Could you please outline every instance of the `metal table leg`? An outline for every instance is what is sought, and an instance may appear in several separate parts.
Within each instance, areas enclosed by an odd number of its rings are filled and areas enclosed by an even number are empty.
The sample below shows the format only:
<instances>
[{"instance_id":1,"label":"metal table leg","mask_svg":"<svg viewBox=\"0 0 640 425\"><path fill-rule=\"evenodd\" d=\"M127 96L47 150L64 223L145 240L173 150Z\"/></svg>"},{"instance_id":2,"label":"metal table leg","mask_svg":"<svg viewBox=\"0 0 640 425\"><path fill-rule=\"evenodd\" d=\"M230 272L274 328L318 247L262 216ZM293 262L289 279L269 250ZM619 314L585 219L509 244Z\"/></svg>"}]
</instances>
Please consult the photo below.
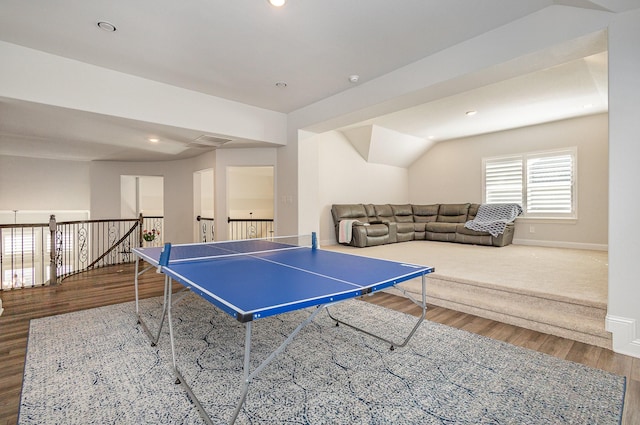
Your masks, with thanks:
<instances>
[{"instance_id":1,"label":"metal table leg","mask_svg":"<svg viewBox=\"0 0 640 425\"><path fill-rule=\"evenodd\" d=\"M354 325L343 321L331 315L331 314L328 308L327 312L330 318L336 322L336 326L342 324L365 334L373 337L389 344L392 351L397 347L402 347L406 346L417 330L420 325L424 320L426 316L426 275L422 274L422 302L418 304L414 299L410 298L413 302L422 307L422 314L406 338L400 343L387 339L379 335L369 332ZM399 288L395 288L402 291L404 291Z\"/></svg>"}]
</instances>

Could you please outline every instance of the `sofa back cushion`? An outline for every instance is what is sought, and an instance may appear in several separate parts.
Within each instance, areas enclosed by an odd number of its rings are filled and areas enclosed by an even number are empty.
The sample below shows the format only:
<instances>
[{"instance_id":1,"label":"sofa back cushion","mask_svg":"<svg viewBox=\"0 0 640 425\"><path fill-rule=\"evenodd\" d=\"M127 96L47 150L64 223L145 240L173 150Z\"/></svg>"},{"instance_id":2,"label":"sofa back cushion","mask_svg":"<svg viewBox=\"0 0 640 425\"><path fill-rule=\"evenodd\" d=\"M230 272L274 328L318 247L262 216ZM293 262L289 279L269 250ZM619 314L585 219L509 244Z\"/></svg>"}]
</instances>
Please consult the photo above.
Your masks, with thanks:
<instances>
[{"instance_id":1,"label":"sofa back cushion","mask_svg":"<svg viewBox=\"0 0 640 425\"><path fill-rule=\"evenodd\" d=\"M378 205L374 205L376 215L378 219L379 220L389 222L393 222L394 220L393 216L393 212L390 205L386 204L382 204Z\"/></svg>"},{"instance_id":2,"label":"sofa back cushion","mask_svg":"<svg viewBox=\"0 0 640 425\"><path fill-rule=\"evenodd\" d=\"M365 222L369 222L368 217L366 213L365 207L361 204L334 204L331 209L334 222L336 226L341 220L350 219L356 219Z\"/></svg>"},{"instance_id":3,"label":"sofa back cushion","mask_svg":"<svg viewBox=\"0 0 640 425\"><path fill-rule=\"evenodd\" d=\"M365 207L366 214L369 218L370 221L374 221L378 219L376 219L376 214L374 205L372 204L364 204L364 209Z\"/></svg>"},{"instance_id":4,"label":"sofa back cushion","mask_svg":"<svg viewBox=\"0 0 640 425\"><path fill-rule=\"evenodd\" d=\"M412 205L412 209L414 217L414 222L419 223L424 223L429 222L436 221L438 216L439 204L434 204L432 205Z\"/></svg>"},{"instance_id":5,"label":"sofa back cushion","mask_svg":"<svg viewBox=\"0 0 640 425\"><path fill-rule=\"evenodd\" d=\"M394 217L395 221L398 223L413 223L414 219L413 218L413 212L411 204L397 205L393 205L392 203L391 207Z\"/></svg>"},{"instance_id":6,"label":"sofa back cushion","mask_svg":"<svg viewBox=\"0 0 640 425\"><path fill-rule=\"evenodd\" d=\"M438 215L437 222L454 223L463 223L467 221L468 214L468 210L470 205L468 202L464 204L441 204L438 211Z\"/></svg>"},{"instance_id":7,"label":"sofa back cushion","mask_svg":"<svg viewBox=\"0 0 640 425\"><path fill-rule=\"evenodd\" d=\"M480 204L473 203L471 204L470 204L468 212L468 220L472 220L476 217Z\"/></svg>"}]
</instances>

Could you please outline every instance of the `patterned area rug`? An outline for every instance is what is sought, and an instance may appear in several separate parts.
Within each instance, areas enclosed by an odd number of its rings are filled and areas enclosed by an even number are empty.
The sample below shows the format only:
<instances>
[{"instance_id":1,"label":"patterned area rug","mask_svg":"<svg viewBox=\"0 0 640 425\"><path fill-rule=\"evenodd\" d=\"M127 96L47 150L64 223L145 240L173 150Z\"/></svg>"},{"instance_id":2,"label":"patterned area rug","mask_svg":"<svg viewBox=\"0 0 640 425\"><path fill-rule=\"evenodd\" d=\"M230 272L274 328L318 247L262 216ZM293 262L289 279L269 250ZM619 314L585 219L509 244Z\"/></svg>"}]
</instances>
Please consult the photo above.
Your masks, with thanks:
<instances>
[{"instance_id":1,"label":"patterned area rug","mask_svg":"<svg viewBox=\"0 0 640 425\"><path fill-rule=\"evenodd\" d=\"M626 378L431 322L424 322L408 346L391 351L384 343L343 326L336 327L323 311L253 382L237 424L619 424L623 406ZM174 385L168 331L164 332L157 347L152 347L136 321L132 302L31 321L19 424L203 424L181 385ZM179 368L215 423L227 423L240 394L245 327L191 293L174 307L174 327ZM401 340L417 319L401 313L355 300L336 305L331 311L341 318ZM253 323L252 363L255 368L310 312L300 311ZM159 323L160 299L150 299L140 304L151 327Z\"/></svg>"}]
</instances>

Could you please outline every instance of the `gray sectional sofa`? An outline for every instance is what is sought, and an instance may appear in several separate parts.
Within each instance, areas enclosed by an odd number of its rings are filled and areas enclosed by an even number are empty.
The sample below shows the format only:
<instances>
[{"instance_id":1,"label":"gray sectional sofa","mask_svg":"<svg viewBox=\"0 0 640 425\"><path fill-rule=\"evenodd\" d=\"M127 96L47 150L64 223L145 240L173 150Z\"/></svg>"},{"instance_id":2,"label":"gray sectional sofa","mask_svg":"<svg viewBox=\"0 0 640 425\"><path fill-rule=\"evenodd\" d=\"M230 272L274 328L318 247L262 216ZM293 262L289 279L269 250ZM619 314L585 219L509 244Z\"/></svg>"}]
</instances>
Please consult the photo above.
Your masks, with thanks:
<instances>
[{"instance_id":1,"label":"gray sectional sofa","mask_svg":"<svg viewBox=\"0 0 640 425\"><path fill-rule=\"evenodd\" d=\"M387 204L334 204L331 210L336 232L336 240L341 243L358 247L365 247L393 243L415 240L426 240L452 242L501 247L512 243L515 226L513 222L507 224L505 232L495 237L487 232L475 231L465 227L465 222L474 219L481 204L467 203L461 204L441 204L421 205L405 204L401 205ZM340 242L341 223L343 219L343 237L345 224L349 225L351 236L350 240Z\"/></svg>"}]
</instances>

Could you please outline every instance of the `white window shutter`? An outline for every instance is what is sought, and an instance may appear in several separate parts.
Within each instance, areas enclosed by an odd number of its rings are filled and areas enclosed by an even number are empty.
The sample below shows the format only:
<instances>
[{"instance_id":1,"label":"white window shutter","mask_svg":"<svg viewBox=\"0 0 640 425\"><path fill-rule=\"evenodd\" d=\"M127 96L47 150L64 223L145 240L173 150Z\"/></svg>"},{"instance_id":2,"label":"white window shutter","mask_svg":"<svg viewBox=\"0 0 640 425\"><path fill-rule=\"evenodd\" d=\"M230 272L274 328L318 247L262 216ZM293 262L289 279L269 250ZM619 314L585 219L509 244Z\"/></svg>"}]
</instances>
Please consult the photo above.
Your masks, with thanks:
<instances>
[{"instance_id":1,"label":"white window shutter","mask_svg":"<svg viewBox=\"0 0 640 425\"><path fill-rule=\"evenodd\" d=\"M509 159L485 160L485 203L514 203L522 205L523 169L522 159L518 158L513 158Z\"/></svg>"},{"instance_id":2,"label":"white window shutter","mask_svg":"<svg viewBox=\"0 0 640 425\"><path fill-rule=\"evenodd\" d=\"M573 177L572 172L573 168L573 157L570 153L560 155L527 159L527 213L537 214L541 213L552 214L571 214L573 210Z\"/></svg>"}]
</instances>

